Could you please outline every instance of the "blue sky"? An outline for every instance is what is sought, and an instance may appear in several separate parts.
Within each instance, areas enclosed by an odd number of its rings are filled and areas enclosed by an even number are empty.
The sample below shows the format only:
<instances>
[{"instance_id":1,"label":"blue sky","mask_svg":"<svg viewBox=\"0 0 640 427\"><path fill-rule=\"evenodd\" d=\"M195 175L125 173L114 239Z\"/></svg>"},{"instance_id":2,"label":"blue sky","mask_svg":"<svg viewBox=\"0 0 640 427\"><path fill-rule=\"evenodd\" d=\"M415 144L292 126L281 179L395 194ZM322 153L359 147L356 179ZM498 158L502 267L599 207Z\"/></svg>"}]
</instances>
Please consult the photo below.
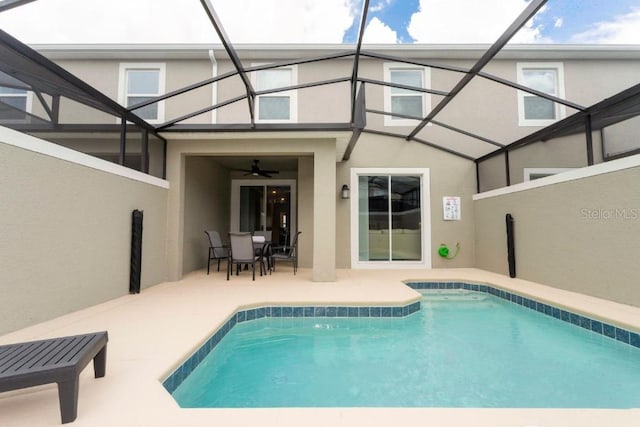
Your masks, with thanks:
<instances>
[{"instance_id":1,"label":"blue sky","mask_svg":"<svg viewBox=\"0 0 640 427\"><path fill-rule=\"evenodd\" d=\"M480 28L493 26L503 32L507 26L526 6L527 0L371 0L367 22L376 21L379 40L393 40L394 36L397 43L429 42L428 34L422 33L419 24L411 26L411 22L421 16L440 16L439 20L447 24L439 29L441 33L450 33L451 40L466 42L479 41L485 43L495 40L495 38L477 40L478 33L486 34ZM640 44L640 0L549 0L522 34L521 42L553 43L626 43ZM353 23L345 33L343 42L352 43L357 39L360 16L358 11ZM467 36L468 40L461 34L461 40L457 40L457 34L461 33L456 21L462 21L466 27L476 27ZM502 20L495 15L502 9L511 7L510 18ZM430 20L421 20L425 24L438 25ZM441 42L448 37L444 35L436 41ZM360 10L362 2L358 0L358 10Z\"/></svg>"},{"instance_id":2,"label":"blue sky","mask_svg":"<svg viewBox=\"0 0 640 427\"><path fill-rule=\"evenodd\" d=\"M219 43L199 0L39 0L28 4L0 13L0 27L25 43ZM529 0L371 0L364 43L492 43L525 8ZM233 43L354 43L357 37L362 0L210 0L220 17ZM640 44L640 0L549 0L543 10L514 37L512 43L607 43Z\"/></svg>"},{"instance_id":3,"label":"blue sky","mask_svg":"<svg viewBox=\"0 0 640 427\"><path fill-rule=\"evenodd\" d=\"M419 5L419 0L392 0L391 2L375 1L370 2L370 8L374 9L368 13L368 21L375 17L395 31L398 35L398 41L401 43L412 43L416 40L408 33L408 26L412 15L418 11ZM360 16L358 15L354 21L353 25L347 30L343 39L344 43L354 43L357 39L359 28ZM377 11L376 7L383 7Z\"/></svg>"},{"instance_id":4,"label":"blue sky","mask_svg":"<svg viewBox=\"0 0 640 427\"><path fill-rule=\"evenodd\" d=\"M622 17L632 14L634 10L640 11L640 0L612 0L608 1L588 0L552 1L547 4L547 10L540 14L544 27L543 34L551 38L558 43L572 42L572 35L583 34L594 28L600 23L608 23L623 22ZM640 43L640 27L631 28L636 34L635 43ZM562 26L554 27L554 22L558 17L562 17Z\"/></svg>"}]
</instances>

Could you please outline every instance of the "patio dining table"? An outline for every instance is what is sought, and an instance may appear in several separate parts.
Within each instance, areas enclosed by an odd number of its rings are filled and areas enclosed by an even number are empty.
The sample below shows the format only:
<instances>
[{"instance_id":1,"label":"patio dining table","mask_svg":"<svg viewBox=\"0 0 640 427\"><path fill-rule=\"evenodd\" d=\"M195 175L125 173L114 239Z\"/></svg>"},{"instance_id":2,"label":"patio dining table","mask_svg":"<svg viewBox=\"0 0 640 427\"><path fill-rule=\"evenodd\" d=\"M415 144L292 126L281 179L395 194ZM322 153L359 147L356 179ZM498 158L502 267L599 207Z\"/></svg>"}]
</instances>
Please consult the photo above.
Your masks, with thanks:
<instances>
[{"instance_id":1,"label":"patio dining table","mask_svg":"<svg viewBox=\"0 0 640 427\"><path fill-rule=\"evenodd\" d=\"M268 254L271 240L267 240L262 236L253 236L252 238L254 251L260 256L261 265L265 257L267 262L267 269L271 272L271 263Z\"/></svg>"}]
</instances>

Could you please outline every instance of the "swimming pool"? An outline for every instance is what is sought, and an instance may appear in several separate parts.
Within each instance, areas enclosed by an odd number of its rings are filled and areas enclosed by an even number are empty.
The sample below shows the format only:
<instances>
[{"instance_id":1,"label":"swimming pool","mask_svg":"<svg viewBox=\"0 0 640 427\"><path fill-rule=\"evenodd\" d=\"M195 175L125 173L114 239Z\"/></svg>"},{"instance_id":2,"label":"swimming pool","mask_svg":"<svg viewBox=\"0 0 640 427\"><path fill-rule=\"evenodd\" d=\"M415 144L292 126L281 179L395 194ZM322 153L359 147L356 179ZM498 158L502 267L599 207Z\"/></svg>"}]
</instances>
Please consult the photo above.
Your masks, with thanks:
<instances>
[{"instance_id":1,"label":"swimming pool","mask_svg":"<svg viewBox=\"0 0 640 427\"><path fill-rule=\"evenodd\" d=\"M640 349L523 307L490 294L465 290L432 291L421 302L423 309L407 317L389 318L264 317L255 321L237 324L173 391L172 395L182 407L556 407L630 408L640 406Z\"/></svg>"}]
</instances>

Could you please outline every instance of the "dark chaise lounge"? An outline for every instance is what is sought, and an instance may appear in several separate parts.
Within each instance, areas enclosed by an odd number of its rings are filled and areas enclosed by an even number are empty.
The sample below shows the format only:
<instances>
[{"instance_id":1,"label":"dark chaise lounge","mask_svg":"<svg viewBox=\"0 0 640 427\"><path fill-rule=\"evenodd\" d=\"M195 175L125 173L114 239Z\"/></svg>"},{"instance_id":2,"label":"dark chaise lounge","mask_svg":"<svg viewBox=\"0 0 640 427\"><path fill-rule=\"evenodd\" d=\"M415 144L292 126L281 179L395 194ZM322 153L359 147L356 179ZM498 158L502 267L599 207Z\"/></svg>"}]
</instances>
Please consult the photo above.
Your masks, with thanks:
<instances>
[{"instance_id":1,"label":"dark chaise lounge","mask_svg":"<svg viewBox=\"0 0 640 427\"><path fill-rule=\"evenodd\" d=\"M62 423L72 422L76 419L79 387L79 374L93 358L95 378L104 377L106 368L106 353L108 337L107 331L94 333L0 346L0 392L57 382L60 405Z\"/></svg>"}]
</instances>

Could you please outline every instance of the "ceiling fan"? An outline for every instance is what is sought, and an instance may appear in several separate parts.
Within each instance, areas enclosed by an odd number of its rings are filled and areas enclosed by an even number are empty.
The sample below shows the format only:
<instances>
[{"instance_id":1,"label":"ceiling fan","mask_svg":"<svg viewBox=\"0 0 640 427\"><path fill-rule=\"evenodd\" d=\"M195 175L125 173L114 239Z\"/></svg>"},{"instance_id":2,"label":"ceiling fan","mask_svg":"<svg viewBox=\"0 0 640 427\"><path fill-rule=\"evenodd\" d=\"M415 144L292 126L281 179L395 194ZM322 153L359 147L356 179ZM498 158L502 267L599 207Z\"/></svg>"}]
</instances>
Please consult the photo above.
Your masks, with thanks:
<instances>
[{"instance_id":1,"label":"ceiling fan","mask_svg":"<svg viewBox=\"0 0 640 427\"><path fill-rule=\"evenodd\" d=\"M240 170L246 172L244 176L252 175L255 176L262 176L267 178L271 178L273 173L278 175L279 171L273 170L264 170L259 167L259 160L254 159L252 164L250 170L242 169Z\"/></svg>"}]
</instances>

